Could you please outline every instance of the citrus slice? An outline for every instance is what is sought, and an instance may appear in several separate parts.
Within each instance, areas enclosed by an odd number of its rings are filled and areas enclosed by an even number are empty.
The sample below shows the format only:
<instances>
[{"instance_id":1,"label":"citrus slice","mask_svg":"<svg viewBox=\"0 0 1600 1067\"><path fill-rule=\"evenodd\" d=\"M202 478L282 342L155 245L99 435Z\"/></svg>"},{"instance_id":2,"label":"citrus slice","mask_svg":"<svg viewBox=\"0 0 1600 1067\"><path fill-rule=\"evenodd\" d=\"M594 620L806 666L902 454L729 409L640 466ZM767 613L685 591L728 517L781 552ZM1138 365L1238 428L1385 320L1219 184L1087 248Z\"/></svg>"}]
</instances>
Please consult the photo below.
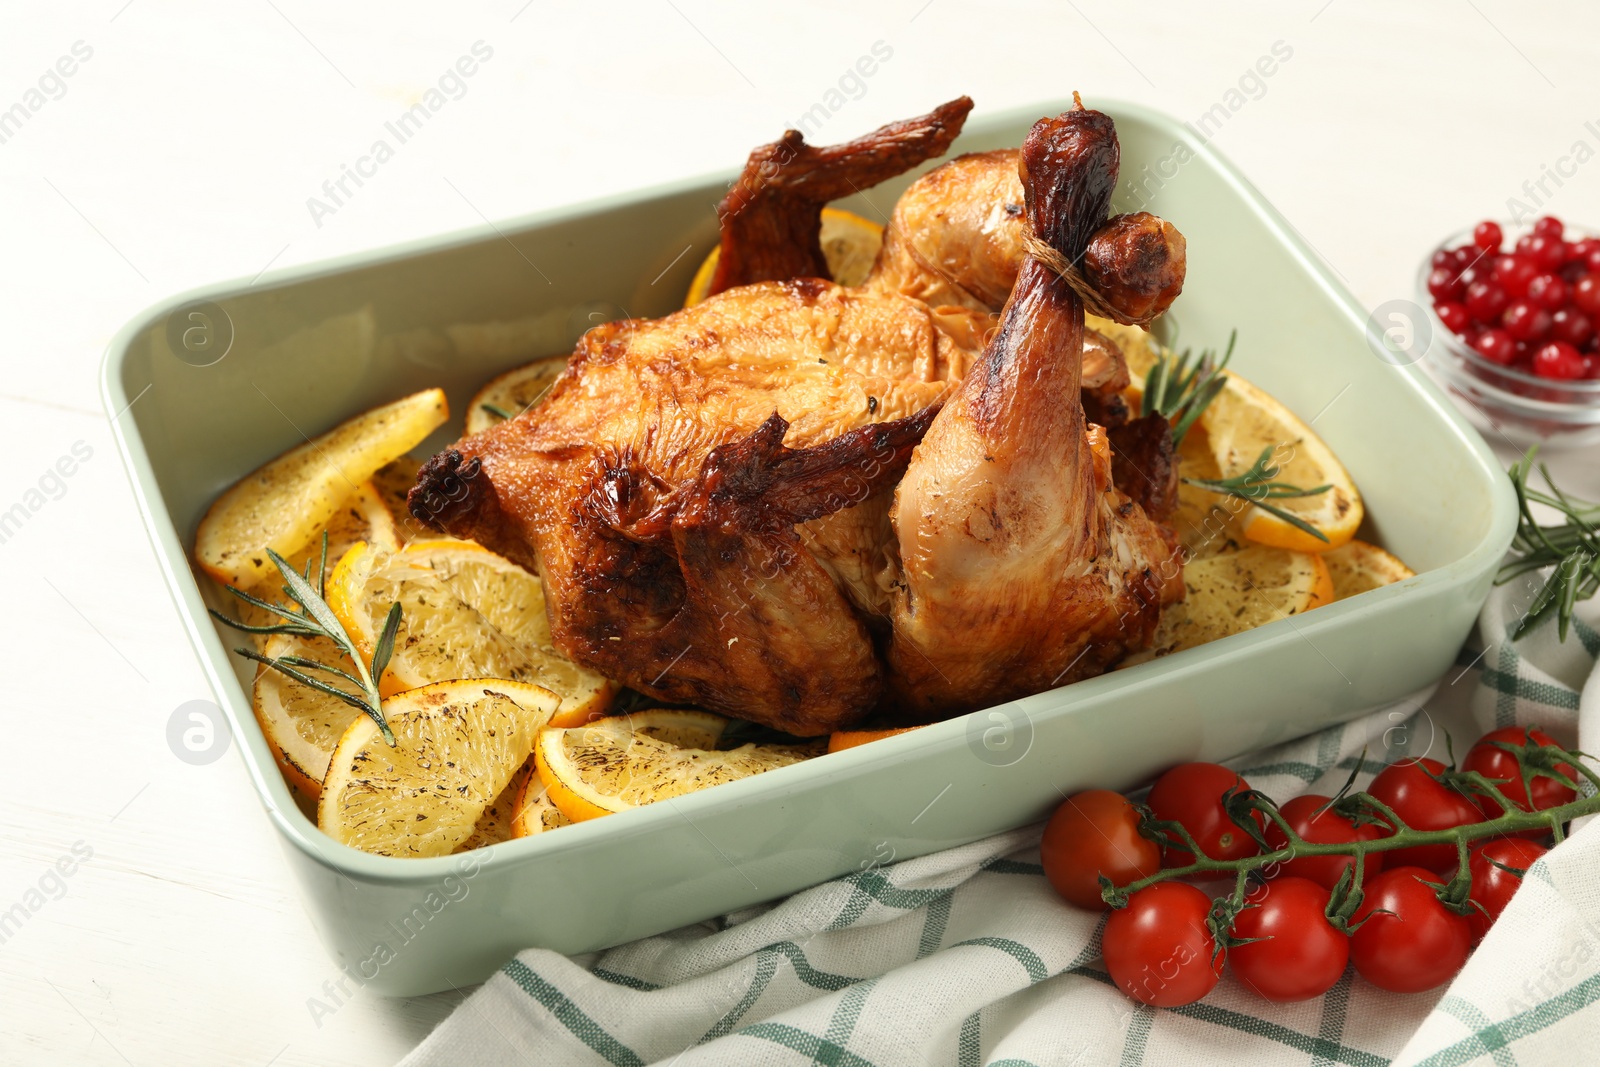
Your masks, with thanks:
<instances>
[{"instance_id":1,"label":"citrus slice","mask_svg":"<svg viewBox=\"0 0 1600 1067\"><path fill-rule=\"evenodd\" d=\"M535 776L531 755L512 779L478 819L468 837L455 847L454 852L461 853L511 840L517 836L514 827L517 805L529 778Z\"/></svg>"},{"instance_id":2,"label":"citrus slice","mask_svg":"<svg viewBox=\"0 0 1600 1067\"><path fill-rule=\"evenodd\" d=\"M883 239L883 227L852 212L834 208L824 208L821 214L820 239L824 256L833 279L838 285L851 287L859 286L865 282L881 248ZM707 298L720 254L719 246L712 249L698 268L685 299L685 308L699 303Z\"/></svg>"},{"instance_id":3,"label":"citrus slice","mask_svg":"<svg viewBox=\"0 0 1600 1067\"><path fill-rule=\"evenodd\" d=\"M895 735L906 733L921 728L918 726L911 727L868 730L836 731L830 735L827 746L827 752L831 753L841 751Z\"/></svg>"},{"instance_id":4,"label":"citrus slice","mask_svg":"<svg viewBox=\"0 0 1600 1067\"><path fill-rule=\"evenodd\" d=\"M409 512L406 496L415 484L420 462L408 455L400 457L383 467L374 475L372 482L390 517L397 543L387 550L392 551L417 541L441 539L448 536L423 524Z\"/></svg>"},{"instance_id":5,"label":"citrus slice","mask_svg":"<svg viewBox=\"0 0 1600 1067\"><path fill-rule=\"evenodd\" d=\"M332 755L318 805L318 827L340 843L381 855L411 857L446 856L469 840L480 820L525 764L539 732L559 704L557 696L539 687L502 679L473 679L445 682L414 689L385 700L384 713L396 743L387 745L374 721L364 713L351 722Z\"/></svg>"},{"instance_id":6,"label":"citrus slice","mask_svg":"<svg viewBox=\"0 0 1600 1067\"><path fill-rule=\"evenodd\" d=\"M370 410L271 461L234 485L212 505L197 530L195 555L203 571L220 582L246 589L277 572L264 551L269 547L287 558L299 552L332 520L340 505L381 467L409 451L449 417L444 391L431 389Z\"/></svg>"},{"instance_id":7,"label":"citrus slice","mask_svg":"<svg viewBox=\"0 0 1600 1067\"><path fill-rule=\"evenodd\" d=\"M508 418L513 418L538 404L567 365L567 357L563 355L539 360L499 375L486 384L470 401L466 414L465 431L467 435L477 434Z\"/></svg>"},{"instance_id":8,"label":"citrus slice","mask_svg":"<svg viewBox=\"0 0 1600 1067\"><path fill-rule=\"evenodd\" d=\"M1415 576L1415 572L1399 559L1378 546L1354 538L1341 548L1324 553L1322 557L1330 572L1335 600L1340 600Z\"/></svg>"},{"instance_id":9,"label":"citrus slice","mask_svg":"<svg viewBox=\"0 0 1600 1067\"><path fill-rule=\"evenodd\" d=\"M1178 448L1179 466L1178 504L1169 521L1185 551L1185 559L1191 561L1237 550L1248 544L1242 527L1247 502L1192 485L1182 479L1188 478L1214 480L1220 477L1220 471L1211 452L1207 433L1203 425L1193 425Z\"/></svg>"},{"instance_id":10,"label":"citrus slice","mask_svg":"<svg viewBox=\"0 0 1600 1067\"><path fill-rule=\"evenodd\" d=\"M514 802L511 829L514 837L524 837L569 825L571 821L551 801L546 788L536 769L530 768L528 775L521 781L519 792Z\"/></svg>"},{"instance_id":11,"label":"citrus slice","mask_svg":"<svg viewBox=\"0 0 1600 1067\"><path fill-rule=\"evenodd\" d=\"M381 693L390 694L454 678L501 677L543 686L562 698L559 725L575 724L608 705L617 687L600 675L577 665L554 648L540 578L474 543L449 538L414 543L388 556L365 544L353 547L340 561L327 583L327 602L365 657L369 657L392 604L402 605L402 620L389 666L379 681Z\"/></svg>"},{"instance_id":12,"label":"citrus slice","mask_svg":"<svg viewBox=\"0 0 1600 1067\"><path fill-rule=\"evenodd\" d=\"M1314 527L1327 538L1326 542L1252 504L1244 513L1242 527L1246 537L1263 545L1309 552L1324 552L1349 543L1363 520L1364 506L1352 479L1329 447L1302 420L1271 396L1229 370L1226 384L1201 417L1207 431L1211 449L1223 477L1233 477L1248 471L1265 449L1272 449L1272 463L1279 468L1275 482L1307 488L1329 485L1328 490L1312 496L1277 498L1273 505Z\"/></svg>"},{"instance_id":13,"label":"citrus slice","mask_svg":"<svg viewBox=\"0 0 1600 1067\"><path fill-rule=\"evenodd\" d=\"M287 781L308 798L316 800L320 795L332 753L350 724L363 713L344 701L298 682L278 671L261 666L253 685L253 705L256 718ZM342 655L329 639L280 634L269 637L262 652L269 657L298 656L335 666L341 665Z\"/></svg>"},{"instance_id":14,"label":"citrus slice","mask_svg":"<svg viewBox=\"0 0 1600 1067\"><path fill-rule=\"evenodd\" d=\"M626 715L607 717L579 727L546 729L541 733L535 753L537 770L551 801L568 819L577 822L671 798L801 761L820 752L817 746L744 745L724 751L713 748L729 721L705 712L655 709Z\"/></svg>"},{"instance_id":15,"label":"citrus slice","mask_svg":"<svg viewBox=\"0 0 1600 1067\"><path fill-rule=\"evenodd\" d=\"M373 481L362 484L340 507L323 528L328 534L327 569L330 573L343 555L357 542L365 542L385 551L394 551L400 546L390 512L376 491ZM319 530L308 544L286 560L301 574L310 574L313 582L317 580L316 569L321 562L323 530ZM240 600L237 604L237 618L243 623L254 626L272 625L284 622L281 616ZM264 599L297 608L287 597L270 595L271 582L264 582L255 592ZM264 647L271 635L252 634L257 649Z\"/></svg>"},{"instance_id":16,"label":"citrus slice","mask_svg":"<svg viewBox=\"0 0 1600 1067\"><path fill-rule=\"evenodd\" d=\"M1184 568L1186 599L1165 609L1150 648L1126 660L1128 665L1240 633L1279 619L1298 615L1333 600L1333 587L1328 568L1319 555L1250 544L1242 549L1191 561Z\"/></svg>"}]
</instances>

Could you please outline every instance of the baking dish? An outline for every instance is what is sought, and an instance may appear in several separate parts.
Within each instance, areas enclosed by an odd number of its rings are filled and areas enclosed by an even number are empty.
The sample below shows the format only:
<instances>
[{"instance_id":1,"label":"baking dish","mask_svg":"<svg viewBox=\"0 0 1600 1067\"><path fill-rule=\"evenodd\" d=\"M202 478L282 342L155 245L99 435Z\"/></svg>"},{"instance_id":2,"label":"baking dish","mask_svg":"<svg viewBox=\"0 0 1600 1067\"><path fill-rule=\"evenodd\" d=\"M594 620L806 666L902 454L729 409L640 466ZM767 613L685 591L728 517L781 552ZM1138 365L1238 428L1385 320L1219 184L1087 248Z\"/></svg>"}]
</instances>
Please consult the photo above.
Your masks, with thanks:
<instances>
[{"instance_id":1,"label":"baking dish","mask_svg":"<svg viewBox=\"0 0 1600 1067\"><path fill-rule=\"evenodd\" d=\"M457 857L409 861L362 854L325 838L292 799L250 711L248 665L228 653L238 639L206 617L215 593L187 557L197 522L218 492L271 457L362 409L434 384L447 389L457 417L417 451L426 455L453 439L466 398L494 373L570 346L583 329L618 316L656 316L676 308L699 260L717 241L714 207L734 171L179 295L139 315L112 340L103 367L102 396L166 579L330 954L355 980L387 995L414 995L479 981L523 946L579 953L684 925L849 872L955 845L1044 817L1064 793L1091 786L1125 788L1180 760L1226 758L1426 691L1448 667L1487 593L1516 521L1509 483L1480 438L1418 370L1375 358L1365 339L1365 313L1288 225L1232 167L1181 122L1135 105L1098 102L1117 121L1124 163L1115 210L1150 209L1175 222L1189 239L1189 283L1166 325L1180 344L1219 344L1237 327L1236 368L1313 423L1352 472L1368 503L1367 537L1380 540L1419 571L1402 583L1192 650L715 789ZM1018 145L1035 118L1069 106L1058 101L972 119L955 152ZM881 221L912 174L841 204Z\"/></svg>"}]
</instances>

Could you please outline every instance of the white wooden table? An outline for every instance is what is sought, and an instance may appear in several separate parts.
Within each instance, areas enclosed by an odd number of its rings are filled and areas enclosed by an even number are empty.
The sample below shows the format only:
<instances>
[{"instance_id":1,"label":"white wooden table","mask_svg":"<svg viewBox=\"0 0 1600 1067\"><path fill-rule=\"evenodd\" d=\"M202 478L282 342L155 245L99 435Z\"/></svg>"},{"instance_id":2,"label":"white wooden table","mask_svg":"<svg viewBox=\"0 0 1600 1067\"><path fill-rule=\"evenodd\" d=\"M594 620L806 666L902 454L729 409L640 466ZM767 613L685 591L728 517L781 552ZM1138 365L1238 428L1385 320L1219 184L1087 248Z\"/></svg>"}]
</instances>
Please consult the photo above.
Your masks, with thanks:
<instances>
[{"instance_id":1,"label":"white wooden table","mask_svg":"<svg viewBox=\"0 0 1600 1067\"><path fill-rule=\"evenodd\" d=\"M96 394L100 353L116 329L145 305L194 285L350 252L736 164L820 102L831 114L816 140L840 140L965 92L984 110L1082 93L1142 101L1194 121L1220 103L1230 111L1214 138L1370 306L1410 294L1416 259L1439 235L1491 214L1581 140L1600 148L1594 90L1600 14L1592 5L1456 0L1400 5L1373 0L1188 4L963 4L957 0L749 5L653 0L602 14L576 2L310 4L307 0L98 0L12 7L0 36L0 122L15 103L28 112L0 128L0 304L8 340L0 350L0 514L22 503L27 520L0 539L5 795L0 837L0 953L0 1063L392 1064L460 999L385 1000L360 991L318 1021L306 1006L338 973L322 951L236 756L193 767L169 752L164 727L178 704L211 696L160 580ZM493 53L425 129L330 213L307 207L394 119L478 42ZM1600 223L1600 163L1588 163L1547 199L1555 213ZM1557 459L1571 490L1600 497L1600 473L1584 454ZM1290 54L1260 83L1247 73L1275 47ZM849 73L872 52L889 52L869 79Z\"/></svg>"}]
</instances>

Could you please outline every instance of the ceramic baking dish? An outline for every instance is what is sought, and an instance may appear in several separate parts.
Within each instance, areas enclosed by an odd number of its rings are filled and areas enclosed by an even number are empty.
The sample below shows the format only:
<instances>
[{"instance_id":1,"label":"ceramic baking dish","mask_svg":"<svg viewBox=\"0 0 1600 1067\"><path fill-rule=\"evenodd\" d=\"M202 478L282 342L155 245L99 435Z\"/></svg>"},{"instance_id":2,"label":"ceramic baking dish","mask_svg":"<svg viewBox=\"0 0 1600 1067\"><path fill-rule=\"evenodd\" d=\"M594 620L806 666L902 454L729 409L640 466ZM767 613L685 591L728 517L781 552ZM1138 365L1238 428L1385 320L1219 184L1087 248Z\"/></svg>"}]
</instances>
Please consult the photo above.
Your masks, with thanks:
<instances>
[{"instance_id":1,"label":"ceramic baking dish","mask_svg":"<svg viewBox=\"0 0 1600 1067\"><path fill-rule=\"evenodd\" d=\"M1189 282L1173 313L1183 343L1218 344L1239 329L1234 366L1310 421L1340 455L1367 498L1369 530L1419 572L1414 579L1200 648L698 794L458 857L406 861L363 854L325 839L292 799L251 713L247 666L228 651L238 640L206 617L214 593L187 556L197 522L214 496L254 467L358 411L430 385L447 388L456 418L417 452L428 455L454 438L466 400L489 376L538 356L567 350L586 327L620 316L657 316L677 308L695 267L717 239L713 209L734 171L176 296L136 318L109 345L102 394L167 582L331 955L371 989L408 996L479 981L523 946L578 953L677 927L883 861L926 853L1043 818L1064 793L1089 786L1130 787L1175 761L1225 758L1425 691L1446 670L1480 606L1515 525L1508 481L1483 443L1419 372L1375 358L1364 337L1365 312L1252 186L1182 123L1140 107L1097 101L1117 123L1124 163L1116 210L1146 207L1177 223L1189 240ZM1034 119L1068 106L1061 101L971 119L957 152L1018 145ZM883 220L909 176L846 201L844 206ZM222 331L193 346L183 332L193 324Z\"/></svg>"}]
</instances>

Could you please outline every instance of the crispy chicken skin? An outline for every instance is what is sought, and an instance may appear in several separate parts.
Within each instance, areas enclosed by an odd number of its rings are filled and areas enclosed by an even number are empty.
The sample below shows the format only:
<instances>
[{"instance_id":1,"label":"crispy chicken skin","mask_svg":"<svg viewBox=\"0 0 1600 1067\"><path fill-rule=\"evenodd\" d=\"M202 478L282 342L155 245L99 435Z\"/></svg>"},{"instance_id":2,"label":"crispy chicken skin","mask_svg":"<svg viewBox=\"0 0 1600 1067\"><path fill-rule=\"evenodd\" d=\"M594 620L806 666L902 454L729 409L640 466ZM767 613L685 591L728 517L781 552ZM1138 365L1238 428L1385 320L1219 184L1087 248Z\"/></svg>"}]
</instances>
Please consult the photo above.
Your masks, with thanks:
<instances>
[{"instance_id":1,"label":"crispy chicken skin","mask_svg":"<svg viewBox=\"0 0 1600 1067\"><path fill-rule=\"evenodd\" d=\"M945 149L972 104L965 99L837 149L797 150L760 185L740 179L744 205L723 215L722 262L734 287L664 319L612 322L587 333L543 404L434 456L420 473L409 504L418 518L484 544L541 574L556 644L576 660L661 700L690 703L808 736L842 728L876 708L922 718L952 714L1099 672L1148 640L1162 606L1183 591L1174 538L1139 502L1158 502L1172 472L1156 461L1168 435L1128 423L1118 395L1127 373L1113 345L1085 337L1081 299L1058 275L1022 253L1029 231L1147 315L1165 308L1182 282L1182 244L1112 240L1094 265L1084 258L1102 229L1118 162L1115 134L1107 117L1080 108L1036 125L1022 152L962 157L923 176L900 200L871 280L853 291L818 278L817 210L841 188L864 188ZM1151 475L1132 498L1118 487L1107 429L1087 423L1085 402L1142 451L1122 458ZM745 176L773 157L758 149Z\"/></svg>"}]
</instances>

